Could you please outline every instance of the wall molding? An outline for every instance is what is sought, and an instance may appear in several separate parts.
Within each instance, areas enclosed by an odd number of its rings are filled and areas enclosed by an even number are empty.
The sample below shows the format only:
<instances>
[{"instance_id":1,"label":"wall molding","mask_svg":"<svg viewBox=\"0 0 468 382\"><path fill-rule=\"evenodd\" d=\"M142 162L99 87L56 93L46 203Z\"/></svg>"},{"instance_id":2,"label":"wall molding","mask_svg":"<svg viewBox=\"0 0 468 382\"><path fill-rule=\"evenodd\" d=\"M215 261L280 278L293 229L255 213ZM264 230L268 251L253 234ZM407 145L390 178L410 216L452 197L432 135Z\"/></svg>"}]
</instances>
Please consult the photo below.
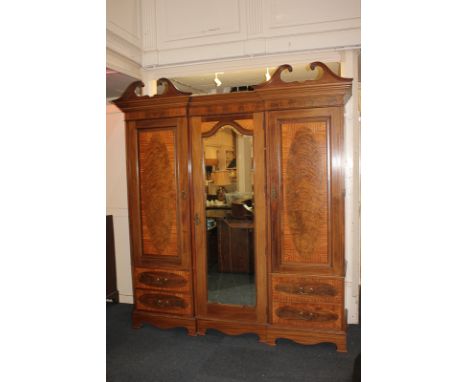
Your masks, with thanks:
<instances>
[{"instance_id":1,"label":"wall molding","mask_svg":"<svg viewBox=\"0 0 468 382\"><path fill-rule=\"evenodd\" d=\"M184 63L173 65L157 65L144 68L142 72L143 81L147 81L164 77L176 77L192 75L202 75L211 72L222 71L234 71L254 69L264 66L277 66L287 63L292 65L301 63L317 61L326 62L338 62L342 61L343 53L341 50L325 50L321 51L290 52L277 54L256 56L248 56L231 59L222 59L212 60L208 62L196 62Z\"/></svg>"},{"instance_id":2,"label":"wall molding","mask_svg":"<svg viewBox=\"0 0 468 382\"><path fill-rule=\"evenodd\" d=\"M120 2L116 4L117 6L116 8L109 8L109 1L107 5L108 7L106 26L106 29L131 44L141 49L142 42L141 27L141 19L142 13L141 0L127 0L124 2ZM126 12L125 16L130 19L133 20L129 14L128 9L122 9L122 5L125 4L126 6L131 5L132 2L134 7L133 11L135 16L135 30L133 31L123 27L123 26L118 24L116 20L112 20L112 16L117 14L110 11L110 9L114 10L114 12L118 9L117 13Z\"/></svg>"},{"instance_id":3,"label":"wall molding","mask_svg":"<svg viewBox=\"0 0 468 382\"><path fill-rule=\"evenodd\" d=\"M349 30L335 31L324 33L316 33L290 36L286 36L267 38L260 38L243 41L231 42L224 42L216 44L193 47L189 47L166 50L156 50L149 52L144 52L142 60L144 70L151 69L155 66L162 67L174 65L191 65L199 63L220 62L224 60L235 59L247 59L257 56L261 56L281 54L292 54L308 52L351 49L360 47L360 29L353 29Z\"/></svg>"},{"instance_id":4,"label":"wall molding","mask_svg":"<svg viewBox=\"0 0 468 382\"><path fill-rule=\"evenodd\" d=\"M160 52L175 49L182 49L191 47L202 46L220 43L226 43L244 41L247 37L246 17L245 4L246 0L218 0L214 1L206 0L197 0L197 2L190 2L187 9L181 8L178 1L170 0L156 0L156 11L157 47ZM195 16L188 20L185 13L192 11ZM216 14L219 10L222 14L220 15ZM228 10L224 11L227 6Z\"/></svg>"},{"instance_id":5,"label":"wall molding","mask_svg":"<svg viewBox=\"0 0 468 382\"><path fill-rule=\"evenodd\" d=\"M131 76L138 79L142 78L141 68L140 64L133 61L126 57L111 49L107 48L106 51L106 66L121 73Z\"/></svg>"},{"instance_id":6,"label":"wall molding","mask_svg":"<svg viewBox=\"0 0 468 382\"><path fill-rule=\"evenodd\" d=\"M142 52L140 47L131 43L112 31L108 29L106 31L106 44L107 48L119 54L140 65L141 65L141 58Z\"/></svg>"},{"instance_id":7,"label":"wall molding","mask_svg":"<svg viewBox=\"0 0 468 382\"><path fill-rule=\"evenodd\" d=\"M247 0L246 9L246 14L247 32L248 36L257 36L263 34L263 29L262 0Z\"/></svg>"},{"instance_id":8,"label":"wall molding","mask_svg":"<svg viewBox=\"0 0 468 382\"><path fill-rule=\"evenodd\" d=\"M142 48L143 52L157 49L157 30L155 21L157 16L156 9L156 0L142 0L142 13Z\"/></svg>"}]
</instances>

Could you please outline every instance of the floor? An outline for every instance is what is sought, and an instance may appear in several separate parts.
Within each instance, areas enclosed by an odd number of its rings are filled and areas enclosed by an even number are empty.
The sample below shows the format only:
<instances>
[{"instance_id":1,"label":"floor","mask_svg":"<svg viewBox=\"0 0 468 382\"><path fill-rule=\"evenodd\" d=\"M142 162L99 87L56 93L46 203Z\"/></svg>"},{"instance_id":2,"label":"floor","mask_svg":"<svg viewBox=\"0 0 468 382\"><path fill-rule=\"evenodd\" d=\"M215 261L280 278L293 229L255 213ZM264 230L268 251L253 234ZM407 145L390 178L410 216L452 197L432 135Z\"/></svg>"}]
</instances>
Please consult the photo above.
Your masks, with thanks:
<instances>
[{"instance_id":1,"label":"floor","mask_svg":"<svg viewBox=\"0 0 468 382\"><path fill-rule=\"evenodd\" d=\"M130 381L147 382L242 382L258 381L281 382L350 382L355 357L360 353L360 325L350 325L348 329L348 353L337 353L333 344L301 345L289 340L279 339L274 347L259 343L256 335L252 334L229 336L213 330L208 330L206 335L193 337L187 335L186 330L181 328L162 330L145 324L141 329L132 329L130 316L133 306L128 304L108 304L107 308L107 381L118 382Z\"/></svg>"},{"instance_id":2,"label":"floor","mask_svg":"<svg viewBox=\"0 0 468 382\"><path fill-rule=\"evenodd\" d=\"M255 274L237 273L221 273L216 271L216 263L215 266L208 271L208 300L211 302L215 302L224 304L245 305L256 306L256 301Z\"/></svg>"}]
</instances>

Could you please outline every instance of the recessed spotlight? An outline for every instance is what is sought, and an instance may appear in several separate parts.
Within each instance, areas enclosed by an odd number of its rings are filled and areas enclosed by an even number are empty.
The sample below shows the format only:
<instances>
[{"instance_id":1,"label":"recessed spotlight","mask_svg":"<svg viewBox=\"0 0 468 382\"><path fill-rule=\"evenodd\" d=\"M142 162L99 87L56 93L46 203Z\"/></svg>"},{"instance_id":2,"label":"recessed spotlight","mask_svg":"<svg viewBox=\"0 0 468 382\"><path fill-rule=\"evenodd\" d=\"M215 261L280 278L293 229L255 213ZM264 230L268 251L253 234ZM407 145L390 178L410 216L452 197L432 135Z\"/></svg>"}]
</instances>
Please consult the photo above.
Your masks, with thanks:
<instances>
[{"instance_id":1,"label":"recessed spotlight","mask_svg":"<svg viewBox=\"0 0 468 382\"><path fill-rule=\"evenodd\" d=\"M214 81L217 87L219 87L222 83L220 79L218 78L218 74L224 74L224 72L216 72L215 75Z\"/></svg>"}]
</instances>

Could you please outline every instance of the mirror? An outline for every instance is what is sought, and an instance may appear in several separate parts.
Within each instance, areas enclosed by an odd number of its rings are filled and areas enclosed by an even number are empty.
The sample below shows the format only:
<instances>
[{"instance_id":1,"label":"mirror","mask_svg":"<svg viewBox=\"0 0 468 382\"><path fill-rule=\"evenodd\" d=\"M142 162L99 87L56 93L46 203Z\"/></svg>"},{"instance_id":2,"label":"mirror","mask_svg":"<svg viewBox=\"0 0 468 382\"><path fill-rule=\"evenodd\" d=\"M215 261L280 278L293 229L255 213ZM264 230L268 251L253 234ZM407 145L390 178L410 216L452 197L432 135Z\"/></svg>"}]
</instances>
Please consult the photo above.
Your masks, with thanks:
<instances>
[{"instance_id":1,"label":"mirror","mask_svg":"<svg viewBox=\"0 0 468 382\"><path fill-rule=\"evenodd\" d=\"M207 276L208 302L222 304L249 306L256 306L254 236L254 221L255 211L253 190L254 182L253 159L253 138L251 132L243 129L236 123L226 123L203 134L203 142L206 204L205 209L207 229L206 247L207 251Z\"/></svg>"}]
</instances>

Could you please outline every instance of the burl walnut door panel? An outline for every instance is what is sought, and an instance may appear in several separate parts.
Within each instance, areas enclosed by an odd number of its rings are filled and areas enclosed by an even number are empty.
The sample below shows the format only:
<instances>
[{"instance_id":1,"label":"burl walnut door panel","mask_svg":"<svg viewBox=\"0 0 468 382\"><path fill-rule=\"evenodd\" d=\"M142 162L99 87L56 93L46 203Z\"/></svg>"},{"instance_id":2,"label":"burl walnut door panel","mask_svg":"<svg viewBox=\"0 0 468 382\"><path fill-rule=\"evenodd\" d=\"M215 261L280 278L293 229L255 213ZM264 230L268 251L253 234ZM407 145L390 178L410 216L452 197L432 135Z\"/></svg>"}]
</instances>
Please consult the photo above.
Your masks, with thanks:
<instances>
[{"instance_id":1,"label":"burl walnut door panel","mask_svg":"<svg viewBox=\"0 0 468 382\"><path fill-rule=\"evenodd\" d=\"M343 209L342 150L342 118L338 112L339 108L319 108L321 109L277 112L268 113L270 168L270 194L272 249L272 271L341 275L343 270L343 247L342 236L344 220Z\"/></svg>"},{"instance_id":2,"label":"burl walnut door panel","mask_svg":"<svg viewBox=\"0 0 468 382\"><path fill-rule=\"evenodd\" d=\"M188 269L190 262L189 246L190 242L189 221L188 180L187 152L188 148L187 126L185 118L148 120L129 123L127 135L127 146L129 161L128 169L130 193L129 203L133 206L130 217L132 237L133 258L135 266L150 267L175 267Z\"/></svg>"}]
</instances>

